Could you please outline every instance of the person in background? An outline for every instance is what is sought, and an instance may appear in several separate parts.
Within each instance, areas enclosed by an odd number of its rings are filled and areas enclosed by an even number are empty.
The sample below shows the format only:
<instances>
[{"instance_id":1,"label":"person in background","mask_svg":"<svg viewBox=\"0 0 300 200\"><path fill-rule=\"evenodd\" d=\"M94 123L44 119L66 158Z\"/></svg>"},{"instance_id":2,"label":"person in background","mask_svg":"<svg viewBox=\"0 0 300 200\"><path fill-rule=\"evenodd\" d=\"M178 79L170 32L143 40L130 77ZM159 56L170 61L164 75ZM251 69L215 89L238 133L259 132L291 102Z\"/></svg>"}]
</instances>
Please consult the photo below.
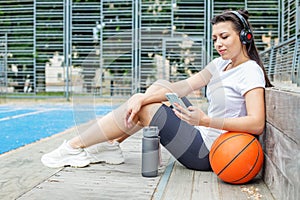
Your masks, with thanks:
<instances>
[{"instance_id":1,"label":"person in background","mask_svg":"<svg viewBox=\"0 0 300 200\"><path fill-rule=\"evenodd\" d=\"M32 90L32 88L30 79L30 75L27 75L24 83L24 88L23 89L24 93L30 93Z\"/></svg>"}]
</instances>

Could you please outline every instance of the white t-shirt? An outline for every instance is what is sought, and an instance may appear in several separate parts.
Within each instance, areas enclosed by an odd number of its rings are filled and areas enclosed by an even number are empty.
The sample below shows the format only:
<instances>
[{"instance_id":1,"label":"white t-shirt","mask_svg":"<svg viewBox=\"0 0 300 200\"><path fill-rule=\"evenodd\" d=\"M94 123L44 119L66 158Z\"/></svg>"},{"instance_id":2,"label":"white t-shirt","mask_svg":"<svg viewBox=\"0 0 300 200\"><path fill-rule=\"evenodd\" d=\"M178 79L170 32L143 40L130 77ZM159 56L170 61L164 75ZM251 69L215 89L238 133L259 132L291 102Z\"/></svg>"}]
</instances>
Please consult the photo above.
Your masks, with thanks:
<instances>
[{"instance_id":1,"label":"white t-shirt","mask_svg":"<svg viewBox=\"0 0 300 200\"><path fill-rule=\"evenodd\" d=\"M224 71L226 67L231 61L229 60L224 60L220 57L215 59L206 67L212 75L211 79L207 86L207 97L209 105L208 110L208 116L212 118L234 118L248 115L247 113L245 101L244 94L250 90L259 87L265 87L265 80L263 71L259 65L255 61L251 60L241 64L236 67L226 71ZM201 126L196 126L200 131L203 139L208 149L210 149L213 143L218 136L227 131Z\"/></svg>"}]
</instances>

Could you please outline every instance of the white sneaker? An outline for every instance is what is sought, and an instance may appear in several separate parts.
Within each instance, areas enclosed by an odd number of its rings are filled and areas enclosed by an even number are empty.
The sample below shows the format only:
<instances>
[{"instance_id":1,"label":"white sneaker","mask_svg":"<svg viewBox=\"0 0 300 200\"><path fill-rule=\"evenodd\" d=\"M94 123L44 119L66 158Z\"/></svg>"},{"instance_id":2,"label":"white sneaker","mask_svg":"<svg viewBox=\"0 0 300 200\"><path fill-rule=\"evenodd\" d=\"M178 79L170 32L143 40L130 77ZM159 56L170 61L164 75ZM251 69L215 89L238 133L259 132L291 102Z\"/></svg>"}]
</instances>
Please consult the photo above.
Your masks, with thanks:
<instances>
[{"instance_id":1,"label":"white sneaker","mask_svg":"<svg viewBox=\"0 0 300 200\"><path fill-rule=\"evenodd\" d=\"M41 159L41 162L46 166L52 168L58 168L66 166L77 167L84 167L90 164L90 162L88 158L87 157L86 152L82 149L74 149L65 141L64 140L63 144L56 149L49 153L43 155Z\"/></svg>"},{"instance_id":2,"label":"white sneaker","mask_svg":"<svg viewBox=\"0 0 300 200\"><path fill-rule=\"evenodd\" d=\"M89 159L91 164L92 163L96 163L103 162L109 164L120 164L124 163L124 159L123 154L118 142L116 141L112 142L114 143L105 142L94 145L87 148L85 148L85 151L87 152L87 156Z\"/></svg>"}]
</instances>

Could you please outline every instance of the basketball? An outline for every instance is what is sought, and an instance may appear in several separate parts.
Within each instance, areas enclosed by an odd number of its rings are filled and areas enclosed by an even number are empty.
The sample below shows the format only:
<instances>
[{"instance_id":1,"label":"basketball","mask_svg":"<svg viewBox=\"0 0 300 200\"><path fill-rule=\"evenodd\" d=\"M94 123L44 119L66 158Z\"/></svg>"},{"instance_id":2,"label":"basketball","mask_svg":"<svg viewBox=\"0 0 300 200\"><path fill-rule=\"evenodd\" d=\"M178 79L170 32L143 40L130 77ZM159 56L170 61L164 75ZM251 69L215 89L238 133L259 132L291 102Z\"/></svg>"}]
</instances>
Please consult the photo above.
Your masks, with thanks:
<instances>
[{"instance_id":1,"label":"basketball","mask_svg":"<svg viewBox=\"0 0 300 200\"><path fill-rule=\"evenodd\" d=\"M261 145L257 139L253 135L245 133L232 132L228 132L219 136L212 145L211 150L209 156L210 163L213 171L219 178L225 182L233 184L242 184L247 182L251 180L258 174L261 169L263 164L264 156L263 151Z\"/></svg>"}]
</instances>

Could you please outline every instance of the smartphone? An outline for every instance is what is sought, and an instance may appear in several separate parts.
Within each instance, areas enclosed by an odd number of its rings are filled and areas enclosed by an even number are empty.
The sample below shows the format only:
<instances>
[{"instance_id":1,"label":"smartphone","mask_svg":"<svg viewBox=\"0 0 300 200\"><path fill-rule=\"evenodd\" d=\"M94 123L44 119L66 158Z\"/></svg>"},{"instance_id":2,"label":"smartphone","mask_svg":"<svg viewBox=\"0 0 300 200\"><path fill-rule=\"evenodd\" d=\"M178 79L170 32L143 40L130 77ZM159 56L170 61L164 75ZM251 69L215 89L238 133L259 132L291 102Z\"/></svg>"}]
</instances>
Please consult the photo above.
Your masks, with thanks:
<instances>
[{"instance_id":1,"label":"smartphone","mask_svg":"<svg viewBox=\"0 0 300 200\"><path fill-rule=\"evenodd\" d=\"M176 93L166 93L166 95L165 93L166 97L173 107L175 108L177 107L173 104L176 103L177 103L182 107L186 109L187 109L186 105L184 103L181 98L180 99Z\"/></svg>"}]
</instances>

